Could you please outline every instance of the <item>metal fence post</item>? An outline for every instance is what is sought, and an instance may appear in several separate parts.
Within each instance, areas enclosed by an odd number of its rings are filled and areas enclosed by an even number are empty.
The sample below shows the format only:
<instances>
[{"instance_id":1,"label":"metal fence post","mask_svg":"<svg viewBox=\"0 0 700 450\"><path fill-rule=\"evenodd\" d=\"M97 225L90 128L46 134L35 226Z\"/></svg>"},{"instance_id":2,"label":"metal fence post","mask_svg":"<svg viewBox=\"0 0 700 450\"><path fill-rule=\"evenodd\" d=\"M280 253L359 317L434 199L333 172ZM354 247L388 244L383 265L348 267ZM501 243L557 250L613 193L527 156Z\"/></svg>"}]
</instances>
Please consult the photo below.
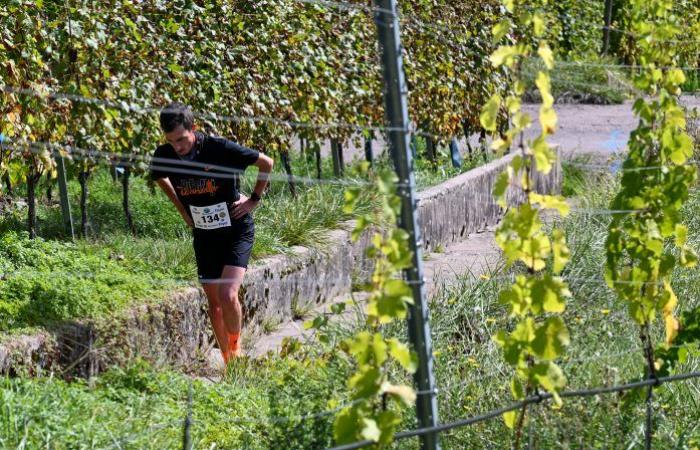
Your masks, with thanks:
<instances>
[{"instance_id":1,"label":"metal fence post","mask_svg":"<svg viewBox=\"0 0 700 450\"><path fill-rule=\"evenodd\" d=\"M338 178L342 177L344 172L344 163L342 153L342 144L336 139L331 139L331 150L333 166L334 174L335 177Z\"/></svg>"},{"instance_id":2,"label":"metal fence post","mask_svg":"<svg viewBox=\"0 0 700 450\"><path fill-rule=\"evenodd\" d=\"M429 312L425 298L425 287L423 278L421 240L416 211L415 180L412 155L410 149L410 138L407 99L408 90L403 68L399 24L396 5L396 0L374 0L377 7L375 16L381 52L385 87L385 105L387 121L390 128L388 134L395 166L400 185L398 191L402 201L400 226L408 232L413 254L413 266L404 272L412 287L414 303L411 308L408 321L409 337L419 358L418 368L415 374L416 387L424 394L418 396L416 405L419 427L429 427L437 425L438 417L429 316ZM440 448L437 433L432 432L421 436L421 449L426 450L435 450Z\"/></svg>"},{"instance_id":3,"label":"metal fence post","mask_svg":"<svg viewBox=\"0 0 700 450\"><path fill-rule=\"evenodd\" d=\"M66 171L64 158L60 155L56 157L58 180L60 202L64 226L71 239L75 238L70 205L68 196Z\"/></svg>"}]
</instances>

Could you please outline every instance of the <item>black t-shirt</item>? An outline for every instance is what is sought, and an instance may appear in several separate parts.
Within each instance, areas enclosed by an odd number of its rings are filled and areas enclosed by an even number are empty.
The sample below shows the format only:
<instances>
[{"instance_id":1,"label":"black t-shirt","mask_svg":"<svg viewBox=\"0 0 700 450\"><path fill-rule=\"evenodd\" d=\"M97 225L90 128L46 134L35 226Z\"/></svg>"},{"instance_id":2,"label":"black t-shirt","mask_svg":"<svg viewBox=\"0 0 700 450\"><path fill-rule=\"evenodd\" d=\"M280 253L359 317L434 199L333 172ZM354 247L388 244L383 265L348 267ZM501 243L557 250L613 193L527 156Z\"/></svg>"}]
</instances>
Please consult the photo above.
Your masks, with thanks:
<instances>
[{"instance_id":1,"label":"black t-shirt","mask_svg":"<svg viewBox=\"0 0 700 450\"><path fill-rule=\"evenodd\" d=\"M239 199L240 180L239 175L249 166L253 164L258 160L259 152L245 147L224 138L211 136L196 132L196 141L192 150L194 153L185 158L180 158L170 144L165 144L158 147L154 153L150 168L150 175L153 180L168 178L172 184L179 199L190 213L188 206L192 205L202 207L224 202L231 204Z\"/></svg>"}]
</instances>

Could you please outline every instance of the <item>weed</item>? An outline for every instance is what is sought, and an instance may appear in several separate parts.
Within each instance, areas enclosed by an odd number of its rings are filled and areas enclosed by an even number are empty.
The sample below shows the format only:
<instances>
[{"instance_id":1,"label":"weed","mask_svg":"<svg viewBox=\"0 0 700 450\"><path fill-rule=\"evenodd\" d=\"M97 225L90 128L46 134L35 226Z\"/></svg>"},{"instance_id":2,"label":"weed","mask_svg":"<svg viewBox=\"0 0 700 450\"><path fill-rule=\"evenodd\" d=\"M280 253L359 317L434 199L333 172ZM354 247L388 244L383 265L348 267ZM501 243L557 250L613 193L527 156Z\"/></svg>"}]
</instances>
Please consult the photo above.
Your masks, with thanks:
<instances>
[{"instance_id":1,"label":"weed","mask_svg":"<svg viewBox=\"0 0 700 450\"><path fill-rule=\"evenodd\" d=\"M297 320L303 320L308 317L313 310L315 306L313 302L300 302L298 295L294 295L292 299L291 304L292 319L296 321Z\"/></svg>"}]
</instances>

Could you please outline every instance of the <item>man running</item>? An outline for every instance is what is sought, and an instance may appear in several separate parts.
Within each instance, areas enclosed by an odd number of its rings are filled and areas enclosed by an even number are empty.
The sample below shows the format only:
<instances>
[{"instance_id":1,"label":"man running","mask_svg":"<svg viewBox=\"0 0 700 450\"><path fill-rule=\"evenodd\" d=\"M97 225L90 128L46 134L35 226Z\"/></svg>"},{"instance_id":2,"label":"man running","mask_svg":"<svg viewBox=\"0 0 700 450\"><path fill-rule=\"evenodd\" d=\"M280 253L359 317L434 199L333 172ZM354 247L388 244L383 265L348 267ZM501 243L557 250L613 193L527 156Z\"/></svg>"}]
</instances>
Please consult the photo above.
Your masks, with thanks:
<instances>
[{"instance_id":1,"label":"man running","mask_svg":"<svg viewBox=\"0 0 700 450\"><path fill-rule=\"evenodd\" d=\"M193 230L193 242L200 281L207 296L211 323L225 362L241 354L240 337L242 325L242 311L238 294L248 263L254 240L254 225L251 213L259 203L274 163L270 157L220 137L208 136L196 130L193 114L188 107L180 103L171 103L160 112L160 125L168 143L157 147L151 163L151 176L170 199L185 221ZM241 195L239 175L251 164L259 168L257 181L249 198Z\"/></svg>"}]
</instances>

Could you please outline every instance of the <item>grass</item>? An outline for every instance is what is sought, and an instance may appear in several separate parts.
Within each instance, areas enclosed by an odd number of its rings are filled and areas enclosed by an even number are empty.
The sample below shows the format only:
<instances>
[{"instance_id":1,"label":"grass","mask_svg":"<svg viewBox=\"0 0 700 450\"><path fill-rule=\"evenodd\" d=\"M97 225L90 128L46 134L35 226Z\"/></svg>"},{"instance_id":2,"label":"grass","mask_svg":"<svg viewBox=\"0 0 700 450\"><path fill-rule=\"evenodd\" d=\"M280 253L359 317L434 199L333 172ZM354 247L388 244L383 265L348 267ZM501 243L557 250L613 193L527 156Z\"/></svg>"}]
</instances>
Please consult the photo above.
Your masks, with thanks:
<instances>
[{"instance_id":1,"label":"grass","mask_svg":"<svg viewBox=\"0 0 700 450\"><path fill-rule=\"evenodd\" d=\"M172 372L155 372L146 366L110 372L88 384L45 379L4 380L1 391L4 414L0 414L0 445L16 447L26 434L28 447L45 446L48 441L56 448L68 447L78 439L83 448L104 448L132 436L131 448L176 448L182 443L180 421L185 416L188 378ZM224 382L213 386L194 381L194 436L196 448L272 448L279 446L292 449L323 448L331 443L331 417L289 422L267 419L273 416L297 416L336 407L346 397L345 384L352 366L341 352L329 351L314 343L301 346L284 357L254 362L238 361ZM449 422L510 404L509 380L512 373L491 337L499 329L514 325L498 298L498 292L508 281L497 273L488 280L465 279L437 293L430 301L441 422ZM613 295L602 280L605 238L609 216L575 213L561 222L573 252L566 273L573 295L563 316L571 332L571 345L560 363L568 379L567 390L623 383L643 377L644 363L636 325L628 318L625 305ZM644 403L630 396L604 395L585 399L568 399L559 410L545 404L530 407L530 421L525 428L525 439L532 440L534 448L643 448ZM700 442L700 393L696 380L661 386L654 393L655 425L654 448L696 448ZM490 421L441 434L444 449L498 449L512 447L512 433L498 417ZM580 205L595 208L605 207L617 186L615 179L603 177L579 184L575 191ZM680 276L673 282L683 310L700 305L700 284L683 282ZM690 241L697 248L700 243L700 226L694 218L700 208L700 196L695 192L684 211L684 221L690 225ZM692 353L678 372L700 370L700 352ZM405 325L401 324L386 328L386 333L405 338ZM415 427L410 408L403 411L404 421L399 429ZM417 439L409 439L394 446L401 449L418 449ZM353 330L344 322L333 341L337 342ZM151 432L158 424L167 424L167 429ZM659 343L662 331L657 327L654 331Z\"/></svg>"},{"instance_id":2,"label":"grass","mask_svg":"<svg viewBox=\"0 0 700 450\"><path fill-rule=\"evenodd\" d=\"M436 185L450 178L452 178L494 160L494 154L489 151L480 152L476 151L471 154L463 155L462 163L461 167L454 167L451 162L449 147L436 145L437 160L437 164L433 164L429 160L422 158L416 158L415 163L416 185L418 190L422 190ZM426 148L426 143L424 139L417 139L416 152L419 156L425 154Z\"/></svg>"},{"instance_id":3,"label":"grass","mask_svg":"<svg viewBox=\"0 0 700 450\"><path fill-rule=\"evenodd\" d=\"M345 400L336 388L343 385L347 372L347 363L341 358L327 358L323 364L306 360L273 358L260 362L240 361L223 382L213 385L173 372L156 372L147 364L139 362L126 369L114 369L89 383L81 382L68 383L50 378L0 380L0 394L3 412L0 416L0 448L73 448L96 449L119 448L158 449L182 447L183 421L188 409L187 397L191 385L193 397L191 432L194 448L244 448L248 449L293 448L297 449L324 448L331 444L332 414L305 421L293 418L301 414L324 411ZM268 417L291 416L290 421L273 421Z\"/></svg>"},{"instance_id":4,"label":"grass","mask_svg":"<svg viewBox=\"0 0 700 450\"><path fill-rule=\"evenodd\" d=\"M636 325L628 318L625 304L616 298L603 281L604 244L609 217L576 213L562 223L572 250L572 257L566 273L573 294L564 317L571 334L571 343L561 364L568 379L568 390L622 383L643 377L644 361ZM442 387L439 407L442 421L448 421L479 414L511 403L509 381L512 371L503 361L500 351L491 338L498 329L513 327L505 309L498 301L498 293L507 281L498 277L486 282L462 281L461 285L449 288L432 300L431 307L435 348L439 352L436 362L438 385ZM643 444L644 404L640 401L632 401L630 396L608 395L585 399L568 399L560 410L541 405L530 408L532 420L525 430L526 439L532 438L534 448L640 448ZM697 426L700 415L697 405L700 399L696 381L663 386L655 391L655 448L692 448L700 443L700 431ZM444 448L509 448L513 434L497 419L481 425L468 427L445 434L443 440ZM606 207L611 194L617 186L610 178L605 184L599 179L582 186L578 193L584 195L580 204L592 207ZM700 285L679 281L673 284L684 310L700 306ZM695 195L686 209L686 222L692 224L700 206L700 197ZM694 354L678 371L682 372L700 369L700 354ZM695 245L700 243L700 227L691 225ZM656 328L657 342L661 342L662 330Z\"/></svg>"},{"instance_id":5,"label":"grass","mask_svg":"<svg viewBox=\"0 0 700 450\"><path fill-rule=\"evenodd\" d=\"M19 332L28 328L48 326L60 321L104 316L134 304L157 300L164 297L165 292L181 284L175 280L196 280L196 271L190 233L173 207L161 193L154 194L143 179L137 178L132 181L131 204L137 230L136 238L129 233L123 220L120 200L121 186L114 183L106 171L99 171L93 175L90 186L90 239L73 242L62 241L61 219L58 205L43 200L39 207L39 233L46 238L29 240L23 231L25 210L19 209L0 218L0 272L6 274L0 281L0 331ZM328 244L324 233L371 207L372 195L369 191L354 213L343 213L343 186L313 186L300 188L296 200L280 191L271 193L256 212L256 240L253 252L253 262L269 254L284 252L296 245L319 247ZM78 183L70 183L71 199L77 198Z\"/></svg>"},{"instance_id":6,"label":"grass","mask_svg":"<svg viewBox=\"0 0 700 450\"><path fill-rule=\"evenodd\" d=\"M619 104L629 97L631 90L626 74L621 69L599 66L604 65L615 64L615 61L602 58L592 58L578 65L573 61L563 61L557 64L555 73L551 78L552 93L556 103L609 104ZM529 59L524 62L522 67L523 77L527 87L525 99L531 102L539 103L541 98L535 84L538 71L542 69L542 63L535 59Z\"/></svg>"},{"instance_id":7,"label":"grass","mask_svg":"<svg viewBox=\"0 0 700 450\"><path fill-rule=\"evenodd\" d=\"M696 69L697 70L685 70L686 81L681 87L683 92L690 93L697 93L700 89L700 70Z\"/></svg>"},{"instance_id":8,"label":"grass","mask_svg":"<svg viewBox=\"0 0 700 450\"><path fill-rule=\"evenodd\" d=\"M152 267L145 259L115 254L108 246L102 248L84 243L73 243L57 241L29 240L24 233L8 232L0 236L0 272L6 273L0 281L0 330L21 331L25 327L50 326L57 322L73 318L106 315L128 305L135 299L146 301L164 295L165 291L177 286L167 268Z\"/></svg>"},{"instance_id":9,"label":"grass","mask_svg":"<svg viewBox=\"0 0 700 450\"><path fill-rule=\"evenodd\" d=\"M55 198L49 202L41 187L38 208L38 233L41 238L31 242L24 232L26 207L16 201L5 205L0 221L0 273L7 273L0 281L0 331L19 333L35 327L49 327L61 321L105 316L132 305L162 299L167 291L197 279L190 231L164 194L142 177L132 177L130 191L130 204L137 236L132 236L126 226L121 203L121 183L114 182L107 169L98 169L89 180L88 223L88 238L66 243L59 205ZM330 244L327 232L341 226L346 221L369 211L374 201L374 192L366 189L354 212L343 212L344 186L335 184L298 184L296 198L291 197L286 182L272 183L262 203L256 211L256 237L252 257L252 264L269 255L287 252L294 246L322 248ZM448 168L443 154L439 165L428 170L419 160L419 174L430 173L418 179L422 184L434 184L478 164L480 160L469 161L460 169ZM315 178L315 160L299 155L292 155L293 171L297 176ZM74 220L79 220L80 186L72 179L68 186ZM251 192L256 177L254 169L248 171L242 182L244 192ZM357 163L347 166L346 182L363 181L357 174ZM323 162L324 178L331 173L330 161L327 157ZM389 161L379 158L378 166L390 166ZM17 199L23 195L23 187L16 189ZM276 164L276 173L282 174L281 164Z\"/></svg>"}]
</instances>

